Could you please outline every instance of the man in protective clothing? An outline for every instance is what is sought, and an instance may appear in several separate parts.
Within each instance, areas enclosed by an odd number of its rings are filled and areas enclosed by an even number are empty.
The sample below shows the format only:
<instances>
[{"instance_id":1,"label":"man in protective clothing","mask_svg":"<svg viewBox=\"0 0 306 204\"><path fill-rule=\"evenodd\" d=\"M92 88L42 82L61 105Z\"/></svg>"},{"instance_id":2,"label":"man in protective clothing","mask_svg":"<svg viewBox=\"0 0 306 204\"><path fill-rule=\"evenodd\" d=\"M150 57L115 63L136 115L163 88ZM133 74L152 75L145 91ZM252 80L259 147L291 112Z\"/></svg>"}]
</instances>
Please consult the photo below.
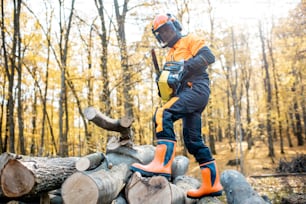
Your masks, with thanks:
<instances>
[{"instance_id":1,"label":"man in protective clothing","mask_svg":"<svg viewBox=\"0 0 306 204\"><path fill-rule=\"evenodd\" d=\"M165 61L183 62L183 70L180 75L180 84L174 95L161 107L156 110L154 117L156 129L157 144L154 158L149 164L145 165L135 163L131 165L131 170L139 172L144 176L162 175L170 179L171 175L171 166L175 155L176 139L172 124L180 118L183 122L183 134L184 142L189 153L193 155L200 166L202 177L202 184L200 188L187 191L187 196L191 198L200 198L206 196L218 196L222 194L222 189L217 168L216 163L209 149L204 143L201 131L201 114L207 105L210 92L209 81L209 77L206 70L209 65L215 62L215 58L211 51L205 44L204 40L192 35L181 36L182 27L175 17L170 14L164 14L156 16L153 22L152 31L156 38L163 48L170 48Z\"/></svg>"}]
</instances>

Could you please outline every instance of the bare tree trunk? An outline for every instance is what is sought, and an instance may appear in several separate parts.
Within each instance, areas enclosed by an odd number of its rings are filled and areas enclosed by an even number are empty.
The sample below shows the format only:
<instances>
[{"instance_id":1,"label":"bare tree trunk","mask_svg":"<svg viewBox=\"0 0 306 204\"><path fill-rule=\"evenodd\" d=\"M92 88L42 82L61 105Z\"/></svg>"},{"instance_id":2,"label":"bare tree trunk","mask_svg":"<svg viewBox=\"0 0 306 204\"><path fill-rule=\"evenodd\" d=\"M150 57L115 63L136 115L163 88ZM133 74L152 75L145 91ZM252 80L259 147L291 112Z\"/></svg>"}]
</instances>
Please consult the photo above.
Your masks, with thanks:
<instances>
[{"instance_id":1,"label":"bare tree trunk","mask_svg":"<svg viewBox=\"0 0 306 204\"><path fill-rule=\"evenodd\" d=\"M106 23L104 15L104 12L105 8L102 0L95 0L96 7L98 11L101 25L101 33L99 33L100 41L101 39L102 50L100 58L101 60L100 65L102 73L102 77L103 89L101 97L101 100L103 103L102 111L106 113L107 115L111 115L110 93L109 82L108 69L107 65L108 57L108 47L109 41L106 28Z\"/></svg>"},{"instance_id":2,"label":"bare tree trunk","mask_svg":"<svg viewBox=\"0 0 306 204\"><path fill-rule=\"evenodd\" d=\"M247 102L246 107L247 105L246 109L247 125L247 136L248 150L250 150L253 144L252 134L251 121L251 116L250 99L250 87L249 80L247 80L245 85L246 91L246 98Z\"/></svg>"},{"instance_id":3,"label":"bare tree trunk","mask_svg":"<svg viewBox=\"0 0 306 204\"><path fill-rule=\"evenodd\" d=\"M274 157L275 156L274 149L273 141L272 126L271 116L272 98L272 94L270 78L269 71L269 66L265 50L265 42L263 34L261 22L259 22L259 32L262 48L263 65L265 73L265 78L264 78L266 94L267 94L266 109L267 115L266 122L268 139L269 149L269 155L270 157Z\"/></svg>"},{"instance_id":4,"label":"bare tree trunk","mask_svg":"<svg viewBox=\"0 0 306 204\"><path fill-rule=\"evenodd\" d=\"M212 105L212 100L210 99L208 104L208 108L207 113L208 111L208 116L209 120L208 118L209 135L209 145L211 152L211 153L215 155L216 154L215 143L215 138L214 140L215 132L215 128L212 115L213 110L211 109L213 108Z\"/></svg>"},{"instance_id":5,"label":"bare tree trunk","mask_svg":"<svg viewBox=\"0 0 306 204\"><path fill-rule=\"evenodd\" d=\"M49 115L47 111L47 99L49 76L49 71L50 53L51 49L56 57L56 54L54 49L53 49L51 45L51 41L50 37L51 29L52 24L48 24L52 16L51 15L49 19L47 19L45 24L47 25L47 31L45 30L43 25L40 23L40 19L35 14L24 2L23 4L35 18L43 31L47 41L47 46L48 48L47 53L46 68L45 79L44 84L45 84L44 88L44 92L41 90L43 90L40 86L35 76L36 75L32 73L28 67L28 72L31 74L33 79L34 79L36 87L38 88L40 96L40 100L42 101L43 107L42 125L41 134L41 143L39 149L39 155L42 155L44 151L45 152L44 146L45 138L44 140L45 132L45 122L47 119L47 122L49 129L52 141L53 147L55 151L55 154L58 154L57 145L56 145L54 133L51 120Z\"/></svg>"},{"instance_id":6,"label":"bare tree trunk","mask_svg":"<svg viewBox=\"0 0 306 204\"><path fill-rule=\"evenodd\" d=\"M131 72L128 61L128 56L126 40L125 29L125 21L126 15L128 11L127 4L128 4L128 0L124 0L122 6L119 6L118 1L119 0L114 0L114 4L116 16L117 24L118 25L117 36L119 44L120 49L121 61L121 65L123 72L122 71L123 85L124 83L123 90L125 115L129 117L133 118L133 99L130 92L131 88L132 88L131 83ZM120 14L119 8L122 7L122 13Z\"/></svg>"},{"instance_id":7,"label":"bare tree trunk","mask_svg":"<svg viewBox=\"0 0 306 204\"><path fill-rule=\"evenodd\" d=\"M19 37L19 21L21 5L21 0L14 0L14 29L12 45L10 70L7 70L7 74L9 79L8 93L9 95L8 99L7 116L7 127L6 138L9 138L9 148L10 152L15 152L15 133L14 128L15 130L14 119L14 100L13 96L14 80L14 76L16 65L16 61L18 56L16 56L17 49L19 49L18 46L20 46Z\"/></svg>"},{"instance_id":8,"label":"bare tree trunk","mask_svg":"<svg viewBox=\"0 0 306 204\"><path fill-rule=\"evenodd\" d=\"M95 4L99 15L101 29L99 33L98 33L100 38L100 42L102 50L100 57L100 67L102 75L102 81L101 79L102 85L102 90L100 96L100 110L111 116L112 114L111 98L110 97L109 73L107 64L108 62L108 53L109 35L107 32L106 25L105 12L104 14L105 9L104 4L102 0L95 0ZM109 135L106 137L108 138L111 136ZM110 27L109 30L111 30Z\"/></svg>"},{"instance_id":9,"label":"bare tree trunk","mask_svg":"<svg viewBox=\"0 0 306 204\"><path fill-rule=\"evenodd\" d=\"M5 99L5 88L4 84L6 84L6 77L10 81L11 76L10 75L8 60L8 53L6 49L6 45L5 38L6 40L5 29L5 24L4 26L5 19L4 6L4 2L5 1L1 0L1 36L2 42L1 40L2 47L1 45L2 53L4 61L5 72L6 76L4 76L3 87L2 85L3 91L3 102ZM7 129L6 129L5 132L5 137L3 142L1 137L1 145L0 149L1 153L6 151L7 147L7 140L8 138ZM1 125L0 130L0 132L2 136L2 124L4 113L4 106L5 102L1 103ZM7 123L8 123L8 118L6 118L6 127L7 128L9 127ZM7 103L6 114L8 117L8 105ZM8 93L10 97L10 92L8 92Z\"/></svg>"},{"instance_id":10,"label":"bare tree trunk","mask_svg":"<svg viewBox=\"0 0 306 204\"><path fill-rule=\"evenodd\" d=\"M296 98L295 96L294 103L294 110L296 130L296 136L298 141L297 145L299 146L303 146L304 144L304 142L302 130L301 117L299 112L298 103Z\"/></svg>"},{"instance_id":11,"label":"bare tree trunk","mask_svg":"<svg viewBox=\"0 0 306 204\"><path fill-rule=\"evenodd\" d=\"M47 96L48 92L49 76L49 71L50 53L50 46L51 48L50 36L51 24L49 28L48 27L48 32L46 33L48 50L47 53L46 69L45 78L45 82L44 95L40 97L42 97L43 110L42 123L42 127L40 137L41 135L41 141L39 151L39 155L43 155L43 153L45 149L45 129L46 123L45 123L47 116L48 118L47 107ZM53 132L50 122L49 124L51 131L50 130L52 138L54 138ZM57 154L57 149L55 143L54 146L56 154Z\"/></svg>"},{"instance_id":12,"label":"bare tree trunk","mask_svg":"<svg viewBox=\"0 0 306 204\"><path fill-rule=\"evenodd\" d=\"M232 133L231 116L231 111L230 94L231 90L230 89L231 84L230 81L230 71L228 66L223 64L223 62L221 58L219 60L221 64L221 66L224 72L226 79L227 84L226 89L226 98L227 112L226 117L227 125L225 128L225 134L229 141L229 144L231 152L233 152L232 139Z\"/></svg>"},{"instance_id":13,"label":"bare tree trunk","mask_svg":"<svg viewBox=\"0 0 306 204\"><path fill-rule=\"evenodd\" d=\"M0 141L0 154L3 153L3 146L2 131L3 131L2 126L4 119L3 121L4 115L4 104L5 104L4 102L6 97L5 96L5 90L6 78L7 77L3 76L4 79L2 83L2 88L1 92L3 97L2 98L1 103L0 101L1 105L0 120L0 136L1 134Z\"/></svg>"},{"instance_id":14,"label":"bare tree trunk","mask_svg":"<svg viewBox=\"0 0 306 204\"><path fill-rule=\"evenodd\" d=\"M212 118L213 111L213 107L212 102L213 98L211 97L208 103L208 107L207 105L208 111L207 109L208 116L208 120L209 138L209 144L212 154L216 154L215 141L215 137L214 137L216 134L215 129L216 131L216 124L214 124L213 117ZM212 8L210 0L207 0L208 5L209 5L208 9L210 20L211 31L210 36L210 43L212 44L211 46L213 49L214 36L213 29L214 31L214 21L212 13Z\"/></svg>"},{"instance_id":15,"label":"bare tree trunk","mask_svg":"<svg viewBox=\"0 0 306 204\"><path fill-rule=\"evenodd\" d=\"M232 52L232 66L234 70L233 74L228 68L229 81L229 85L234 106L234 110L235 124L234 128L235 132L236 144L236 164L238 164L238 160L240 159L240 170L243 174L244 170L243 154L242 143L242 139L243 137L242 132L241 121L240 110L238 94L237 95L238 89L238 74L236 60L236 48L237 50L236 40L233 27L231 27L231 32ZM231 80L229 76L234 75L234 80ZM233 83L231 82L234 81Z\"/></svg>"},{"instance_id":16,"label":"bare tree trunk","mask_svg":"<svg viewBox=\"0 0 306 204\"><path fill-rule=\"evenodd\" d=\"M59 45L60 49L60 53L61 81L61 87L59 105L59 129L60 147L59 154L62 156L68 156L68 129L69 131L68 116L69 118L67 107L67 92L66 81L67 65L68 47L69 37L72 21L73 14L74 10L74 6L75 0L71 0L71 8L68 22L67 27L63 27L63 17L62 12L64 8L62 6L62 2L63 1L59 0L60 10L59 8L60 14L60 30L61 32Z\"/></svg>"},{"instance_id":17,"label":"bare tree trunk","mask_svg":"<svg viewBox=\"0 0 306 204\"><path fill-rule=\"evenodd\" d=\"M269 42L268 41L267 45L269 49L269 52L272 63L272 69L275 92L275 99L277 115L278 127L279 136L280 140L280 153L283 154L285 153L284 150L283 134L283 130L281 116L280 106L279 101L280 101L279 92L278 81L280 81L278 76L276 72L275 62L273 54L272 39L269 44Z\"/></svg>"},{"instance_id":18,"label":"bare tree trunk","mask_svg":"<svg viewBox=\"0 0 306 204\"><path fill-rule=\"evenodd\" d=\"M286 114L286 125L287 123L286 127L287 125L286 132L288 144L289 147L293 147L292 141L290 135L290 124L289 119L290 115L289 117L290 114Z\"/></svg>"},{"instance_id":19,"label":"bare tree trunk","mask_svg":"<svg viewBox=\"0 0 306 204\"><path fill-rule=\"evenodd\" d=\"M94 28L93 22L90 27L89 38L87 43L87 38L84 38L83 35L87 36L88 34L86 33L82 35L82 31L80 28L80 35L83 42L86 48L87 60L87 68L88 70L86 78L88 91L87 96L87 102L88 106L92 106L93 104L93 78L94 80L92 73L92 53L93 45L92 36ZM88 123L84 120L83 119L84 124L85 134L87 146L87 153L91 153L95 151L95 147L94 142L91 141L92 135L92 128L91 124L86 124ZM83 142L81 140L79 136L79 155L81 155L82 149L81 143Z\"/></svg>"},{"instance_id":20,"label":"bare tree trunk","mask_svg":"<svg viewBox=\"0 0 306 204\"><path fill-rule=\"evenodd\" d=\"M250 150L251 149L253 144L252 134L251 121L252 123L251 114L250 94L250 84L252 73L251 57L250 53L250 49L248 41L248 40L247 36L246 38L242 40L242 42L245 46L245 58L243 62L242 66L245 66L241 69L242 81L242 82L244 85L246 97L246 118L247 122L246 127L246 138L248 146L248 150Z\"/></svg>"},{"instance_id":21,"label":"bare tree trunk","mask_svg":"<svg viewBox=\"0 0 306 204\"><path fill-rule=\"evenodd\" d=\"M22 64L21 59L22 61L21 44L20 24L20 22L20 21L21 0L17 1L17 9L15 15L16 13L16 17L14 17L14 30L16 30L16 35L18 46L17 44L18 49L17 54L18 52L18 56L16 56L17 63L17 67L16 67L18 75L17 86L17 90L18 90L17 94L18 102L17 113L18 117L19 143L20 153L24 155L26 154L25 146L24 141L24 129L23 112L23 108L22 91L21 87L22 83Z\"/></svg>"}]
</instances>

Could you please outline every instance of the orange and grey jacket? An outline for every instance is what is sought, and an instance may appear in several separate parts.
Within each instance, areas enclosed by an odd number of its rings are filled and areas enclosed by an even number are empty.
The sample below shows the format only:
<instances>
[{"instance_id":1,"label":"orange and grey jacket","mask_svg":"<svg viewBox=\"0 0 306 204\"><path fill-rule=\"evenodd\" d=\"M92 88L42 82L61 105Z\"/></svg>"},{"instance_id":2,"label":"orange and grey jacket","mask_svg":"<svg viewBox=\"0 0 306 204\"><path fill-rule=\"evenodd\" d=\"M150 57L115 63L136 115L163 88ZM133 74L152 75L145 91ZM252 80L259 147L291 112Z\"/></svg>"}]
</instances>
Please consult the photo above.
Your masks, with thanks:
<instances>
[{"instance_id":1,"label":"orange and grey jacket","mask_svg":"<svg viewBox=\"0 0 306 204\"><path fill-rule=\"evenodd\" d=\"M204 40L194 35L185 35L170 49L166 58L166 61L184 61L184 71L186 72L183 77L182 81L193 81L199 79L208 79L208 75L206 71L207 66L215 62L215 57L210 50L205 44Z\"/></svg>"}]
</instances>

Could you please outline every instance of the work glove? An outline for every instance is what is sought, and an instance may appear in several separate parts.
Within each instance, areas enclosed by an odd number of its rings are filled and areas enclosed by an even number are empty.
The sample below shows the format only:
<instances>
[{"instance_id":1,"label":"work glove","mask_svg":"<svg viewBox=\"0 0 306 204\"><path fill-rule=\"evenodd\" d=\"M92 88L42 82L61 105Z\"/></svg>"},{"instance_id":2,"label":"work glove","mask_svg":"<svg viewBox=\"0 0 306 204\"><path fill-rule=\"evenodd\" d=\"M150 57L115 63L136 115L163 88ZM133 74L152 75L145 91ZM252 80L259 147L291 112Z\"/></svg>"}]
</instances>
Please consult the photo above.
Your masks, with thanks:
<instances>
[{"instance_id":1,"label":"work glove","mask_svg":"<svg viewBox=\"0 0 306 204\"><path fill-rule=\"evenodd\" d=\"M209 65L215 62L215 57L211 51L207 46L202 47L195 56L184 62L184 68L187 72L191 73L195 73L200 69L207 69L208 65Z\"/></svg>"}]
</instances>

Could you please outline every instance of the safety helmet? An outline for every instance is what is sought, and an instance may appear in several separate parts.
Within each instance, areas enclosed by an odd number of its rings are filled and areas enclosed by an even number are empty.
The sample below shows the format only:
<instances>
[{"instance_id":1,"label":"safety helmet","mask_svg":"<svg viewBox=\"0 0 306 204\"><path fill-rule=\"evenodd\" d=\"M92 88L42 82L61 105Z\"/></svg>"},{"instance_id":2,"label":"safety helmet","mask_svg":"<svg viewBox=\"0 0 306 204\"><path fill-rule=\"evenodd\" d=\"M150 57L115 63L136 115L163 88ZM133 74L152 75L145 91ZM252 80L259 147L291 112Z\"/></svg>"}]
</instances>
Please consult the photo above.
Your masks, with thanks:
<instances>
[{"instance_id":1,"label":"safety helmet","mask_svg":"<svg viewBox=\"0 0 306 204\"><path fill-rule=\"evenodd\" d=\"M161 14L156 16L154 20L153 19L152 31L154 35L163 48L168 47L173 47L176 42L182 37L181 32L182 28L180 23L176 19L175 17L170 14Z\"/></svg>"}]
</instances>

